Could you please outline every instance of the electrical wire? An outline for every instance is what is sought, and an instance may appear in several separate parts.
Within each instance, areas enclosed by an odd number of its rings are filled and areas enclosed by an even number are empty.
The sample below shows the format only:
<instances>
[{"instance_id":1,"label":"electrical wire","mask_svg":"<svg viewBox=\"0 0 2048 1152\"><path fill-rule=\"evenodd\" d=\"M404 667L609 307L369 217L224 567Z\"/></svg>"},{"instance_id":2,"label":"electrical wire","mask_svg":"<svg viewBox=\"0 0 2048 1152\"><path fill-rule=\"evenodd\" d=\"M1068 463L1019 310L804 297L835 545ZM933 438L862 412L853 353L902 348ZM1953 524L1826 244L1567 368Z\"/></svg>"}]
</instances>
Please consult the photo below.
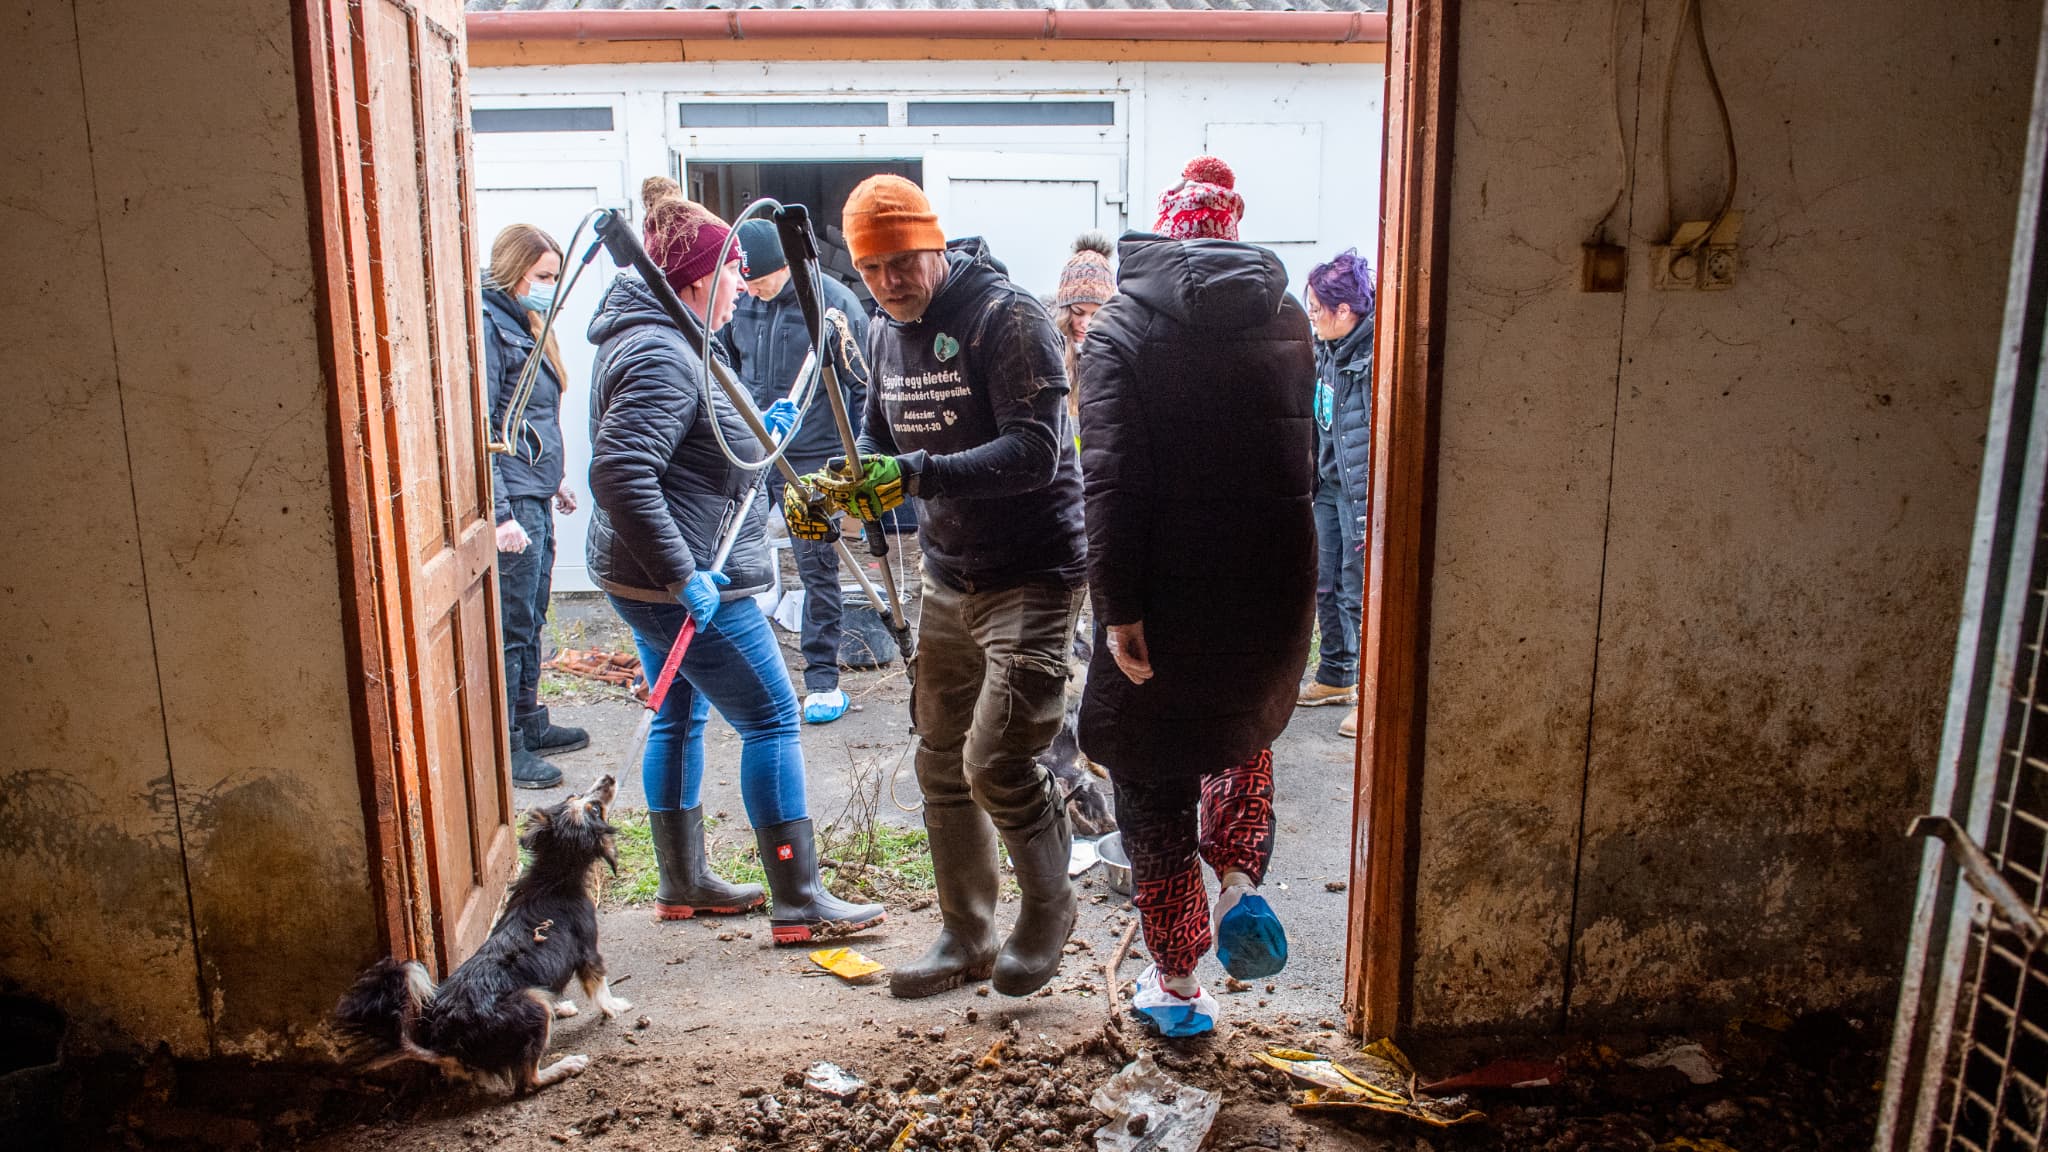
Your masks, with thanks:
<instances>
[{"instance_id":1,"label":"electrical wire","mask_svg":"<svg viewBox=\"0 0 2048 1152\"><path fill-rule=\"evenodd\" d=\"M1677 216L1672 176L1671 136L1673 95L1677 65L1686 27L1689 23L1700 54L1705 74L1719 113L1725 147L1727 183L1723 199L1708 229L1686 248L1692 253L1709 241L1729 215L1734 200L1739 172L1737 151L1730 113L1706 40L1699 0L1680 0L1678 24L1674 27L1664 80L1662 107L1662 162L1667 205L1667 234L1675 235Z\"/></svg>"},{"instance_id":2,"label":"electrical wire","mask_svg":"<svg viewBox=\"0 0 2048 1152\"><path fill-rule=\"evenodd\" d=\"M1594 234L1601 242L1606 242L1608 224L1627 196L1633 182L1633 164L1624 126L1620 86L1621 21L1623 10L1630 0L1614 0L1611 17L1609 51L1610 74L1609 81L1615 143L1620 163L1620 178L1614 197L1596 225Z\"/></svg>"}]
</instances>

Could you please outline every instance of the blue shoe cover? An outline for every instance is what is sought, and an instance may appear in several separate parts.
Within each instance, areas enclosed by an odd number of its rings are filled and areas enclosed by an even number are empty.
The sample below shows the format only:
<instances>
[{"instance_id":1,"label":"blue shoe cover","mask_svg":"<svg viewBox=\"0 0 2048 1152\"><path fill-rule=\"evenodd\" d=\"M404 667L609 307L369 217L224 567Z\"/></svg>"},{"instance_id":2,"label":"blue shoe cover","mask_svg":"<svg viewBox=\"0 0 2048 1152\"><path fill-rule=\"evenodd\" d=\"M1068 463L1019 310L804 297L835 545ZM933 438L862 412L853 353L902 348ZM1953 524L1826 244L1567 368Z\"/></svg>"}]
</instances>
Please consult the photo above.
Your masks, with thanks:
<instances>
[{"instance_id":1,"label":"blue shoe cover","mask_svg":"<svg viewBox=\"0 0 2048 1152\"><path fill-rule=\"evenodd\" d=\"M1164 987L1156 965L1150 965L1139 978L1132 1000L1132 1008L1164 1037L1188 1037L1212 1032L1220 1012L1216 1001L1204 990L1199 989L1193 998L1182 997Z\"/></svg>"},{"instance_id":2,"label":"blue shoe cover","mask_svg":"<svg viewBox=\"0 0 2048 1152\"><path fill-rule=\"evenodd\" d=\"M811 693L804 699L803 718L806 723L817 724L829 723L842 717L850 708L850 699L844 691L837 689L825 692Z\"/></svg>"},{"instance_id":3,"label":"blue shoe cover","mask_svg":"<svg viewBox=\"0 0 2048 1152\"><path fill-rule=\"evenodd\" d=\"M1224 889L1219 900L1216 933L1216 957L1230 975L1241 980L1251 980L1274 975L1284 968L1287 958L1287 942L1284 929L1266 899L1247 888L1232 886Z\"/></svg>"}]
</instances>

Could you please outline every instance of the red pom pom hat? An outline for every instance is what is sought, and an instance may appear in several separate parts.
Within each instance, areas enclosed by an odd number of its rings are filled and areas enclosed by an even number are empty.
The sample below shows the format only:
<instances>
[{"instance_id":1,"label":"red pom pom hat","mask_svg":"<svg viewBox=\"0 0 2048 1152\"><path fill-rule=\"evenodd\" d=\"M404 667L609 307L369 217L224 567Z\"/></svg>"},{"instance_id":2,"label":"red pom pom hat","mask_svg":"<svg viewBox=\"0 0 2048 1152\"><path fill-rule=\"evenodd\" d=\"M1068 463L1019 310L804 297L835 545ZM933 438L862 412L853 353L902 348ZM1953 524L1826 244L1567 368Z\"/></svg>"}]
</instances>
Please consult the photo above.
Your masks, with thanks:
<instances>
[{"instance_id":1,"label":"red pom pom hat","mask_svg":"<svg viewBox=\"0 0 2048 1152\"><path fill-rule=\"evenodd\" d=\"M1229 166L1217 156L1203 155L1192 159L1182 170L1182 179L1161 194L1154 232L1174 239L1207 238L1233 240L1238 238L1237 227L1245 208L1243 197L1234 190L1235 177Z\"/></svg>"}]
</instances>

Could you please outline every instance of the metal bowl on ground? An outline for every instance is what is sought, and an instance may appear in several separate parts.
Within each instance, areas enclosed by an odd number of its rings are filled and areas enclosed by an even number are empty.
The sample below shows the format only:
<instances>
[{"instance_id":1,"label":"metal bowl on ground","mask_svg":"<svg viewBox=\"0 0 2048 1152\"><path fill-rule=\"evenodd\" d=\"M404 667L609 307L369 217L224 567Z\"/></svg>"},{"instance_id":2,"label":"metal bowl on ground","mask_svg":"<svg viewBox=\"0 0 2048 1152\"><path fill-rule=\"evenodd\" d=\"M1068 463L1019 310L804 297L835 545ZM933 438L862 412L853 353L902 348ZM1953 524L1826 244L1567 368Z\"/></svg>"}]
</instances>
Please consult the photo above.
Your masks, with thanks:
<instances>
[{"instance_id":1,"label":"metal bowl on ground","mask_svg":"<svg viewBox=\"0 0 2048 1152\"><path fill-rule=\"evenodd\" d=\"M1128 897L1133 892L1130 862L1123 846L1120 831L1103 837L1096 842L1096 849L1101 859L1109 886L1113 891Z\"/></svg>"}]
</instances>

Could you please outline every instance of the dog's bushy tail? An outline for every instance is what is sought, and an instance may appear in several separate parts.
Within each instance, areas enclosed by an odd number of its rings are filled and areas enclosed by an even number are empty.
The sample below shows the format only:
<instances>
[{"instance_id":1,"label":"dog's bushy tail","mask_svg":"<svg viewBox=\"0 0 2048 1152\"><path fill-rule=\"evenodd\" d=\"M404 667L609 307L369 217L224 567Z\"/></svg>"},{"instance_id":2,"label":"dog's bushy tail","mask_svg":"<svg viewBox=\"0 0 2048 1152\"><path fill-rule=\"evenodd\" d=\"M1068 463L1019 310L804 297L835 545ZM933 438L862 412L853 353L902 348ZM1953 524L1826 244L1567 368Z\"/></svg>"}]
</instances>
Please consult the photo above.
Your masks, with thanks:
<instances>
[{"instance_id":1,"label":"dog's bushy tail","mask_svg":"<svg viewBox=\"0 0 2048 1152\"><path fill-rule=\"evenodd\" d=\"M417 962L386 958L360 975L350 991L341 998L334 1013L338 1031L350 1045L350 1057L360 1063L412 1051L411 1031L423 1008L432 1001L437 987L425 967Z\"/></svg>"}]
</instances>

